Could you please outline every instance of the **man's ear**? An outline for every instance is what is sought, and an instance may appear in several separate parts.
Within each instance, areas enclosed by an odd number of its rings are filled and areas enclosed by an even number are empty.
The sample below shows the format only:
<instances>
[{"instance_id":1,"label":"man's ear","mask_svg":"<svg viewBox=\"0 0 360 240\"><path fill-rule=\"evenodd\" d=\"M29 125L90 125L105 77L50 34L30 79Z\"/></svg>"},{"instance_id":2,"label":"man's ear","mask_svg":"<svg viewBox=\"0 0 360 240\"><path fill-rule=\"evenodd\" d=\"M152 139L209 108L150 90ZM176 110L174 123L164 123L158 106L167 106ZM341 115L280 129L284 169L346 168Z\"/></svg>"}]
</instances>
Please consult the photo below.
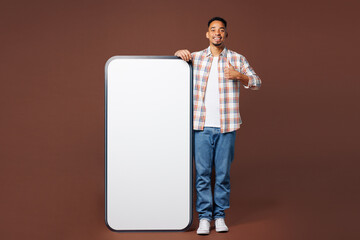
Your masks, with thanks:
<instances>
[{"instance_id":1,"label":"man's ear","mask_svg":"<svg viewBox=\"0 0 360 240\"><path fill-rule=\"evenodd\" d=\"M226 37L227 39L228 37L228 33L227 31L225 35Z\"/></svg>"},{"instance_id":2,"label":"man's ear","mask_svg":"<svg viewBox=\"0 0 360 240\"><path fill-rule=\"evenodd\" d=\"M206 32L206 38L210 39L209 38L209 32Z\"/></svg>"}]
</instances>

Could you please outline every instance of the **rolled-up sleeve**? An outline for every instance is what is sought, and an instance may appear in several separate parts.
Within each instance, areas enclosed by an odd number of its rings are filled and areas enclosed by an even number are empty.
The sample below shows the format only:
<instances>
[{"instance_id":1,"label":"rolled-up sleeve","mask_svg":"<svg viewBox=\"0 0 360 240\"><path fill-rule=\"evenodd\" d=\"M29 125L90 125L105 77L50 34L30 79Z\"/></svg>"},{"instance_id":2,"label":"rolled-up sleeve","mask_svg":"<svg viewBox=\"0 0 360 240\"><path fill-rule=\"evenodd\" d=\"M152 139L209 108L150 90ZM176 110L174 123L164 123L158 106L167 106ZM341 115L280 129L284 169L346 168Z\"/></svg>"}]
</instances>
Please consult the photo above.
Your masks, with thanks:
<instances>
[{"instance_id":1,"label":"rolled-up sleeve","mask_svg":"<svg viewBox=\"0 0 360 240\"><path fill-rule=\"evenodd\" d=\"M248 76L249 80L248 84L247 86L243 85L245 89L257 90L260 88L261 84L261 80L259 76L257 75L253 69L249 64L245 57L242 56L241 60L242 62L242 66L241 73Z\"/></svg>"}]
</instances>

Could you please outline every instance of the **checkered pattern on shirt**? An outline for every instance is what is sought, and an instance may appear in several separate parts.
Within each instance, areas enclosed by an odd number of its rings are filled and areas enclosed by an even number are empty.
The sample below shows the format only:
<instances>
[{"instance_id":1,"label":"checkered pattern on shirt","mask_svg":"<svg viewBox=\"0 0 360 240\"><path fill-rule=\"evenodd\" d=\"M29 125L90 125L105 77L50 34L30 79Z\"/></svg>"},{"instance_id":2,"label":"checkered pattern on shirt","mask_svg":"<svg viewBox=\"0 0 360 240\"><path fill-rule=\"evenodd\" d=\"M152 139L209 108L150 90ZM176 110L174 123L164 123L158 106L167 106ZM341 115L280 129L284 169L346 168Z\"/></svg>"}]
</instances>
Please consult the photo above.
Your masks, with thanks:
<instances>
[{"instance_id":1,"label":"checkered pattern on shirt","mask_svg":"<svg viewBox=\"0 0 360 240\"><path fill-rule=\"evenodd\" d=\"M249 78L249 85L243 87L255 90L260 89L261 81L249 64L245 57L233 51L224 48L219 57L218 71L219 75L219 86L220 108L220 129L221 133L234 131L240 128L241 120L239 108L239 100L241 83L237 80L226 80L224 76L224 71L227 61L239 72L248 76ZM209 75L213 57L210 50L210 46L207 49L197 52L190 53L192 57L194 86L193 87L193 126L194 130L203 130L205 122L206 112L204 100L207 82Z\"/></svg>"}]
</instances>

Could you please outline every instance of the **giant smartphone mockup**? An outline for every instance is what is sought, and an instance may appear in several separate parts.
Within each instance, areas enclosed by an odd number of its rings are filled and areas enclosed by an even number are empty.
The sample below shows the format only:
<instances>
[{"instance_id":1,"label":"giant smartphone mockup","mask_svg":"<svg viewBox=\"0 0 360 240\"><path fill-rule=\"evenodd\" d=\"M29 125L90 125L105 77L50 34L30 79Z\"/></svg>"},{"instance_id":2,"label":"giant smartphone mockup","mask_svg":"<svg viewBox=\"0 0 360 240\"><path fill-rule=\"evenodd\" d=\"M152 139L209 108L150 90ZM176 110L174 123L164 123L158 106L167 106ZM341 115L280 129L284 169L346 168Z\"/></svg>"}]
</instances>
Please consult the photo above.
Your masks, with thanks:
<instances>
[{"instance_id":1,"label":"giant smartphone mockup","mask_svg":"<svg viewBox=\"0 0 360 240\"><path fill-rule=\"evenodd\" d=\"M164 56L117 56L108 59L105 68L105 218L107 226L113 231L182 231L191 225L192 218L192 83L192 65L176 57Z\"/></svg>"}]
</instances>

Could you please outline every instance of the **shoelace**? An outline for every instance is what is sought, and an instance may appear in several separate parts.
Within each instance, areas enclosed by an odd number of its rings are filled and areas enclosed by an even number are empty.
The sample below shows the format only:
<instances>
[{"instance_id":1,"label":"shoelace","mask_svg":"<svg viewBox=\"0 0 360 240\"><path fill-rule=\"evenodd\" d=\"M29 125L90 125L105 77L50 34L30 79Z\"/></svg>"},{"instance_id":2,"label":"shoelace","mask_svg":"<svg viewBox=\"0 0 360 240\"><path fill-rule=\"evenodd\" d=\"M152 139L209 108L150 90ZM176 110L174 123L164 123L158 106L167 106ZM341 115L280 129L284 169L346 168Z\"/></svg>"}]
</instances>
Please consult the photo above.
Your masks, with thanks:
<instances>
[{"instance_id":1,"label":"shoelace","mask_svg":"<svg viewBox=\"0 0 360 240\"><path fill-rule=\"evenodd\" d=\"M201 219L200 224L202 227L207 227L209 223L207 220L202 220Z\"/></svg>"},{"instance_id":2,"label":"shoelace","mask_svg":"<svg viewBox=\"0 0 360 240\"><path fill-rule=\"evenodd\" d=\"M220 219L222 218L219 219L216 221L217 225L222 226L226 225L225 224L224 219Z\"/></svg>"}]
</instances>

